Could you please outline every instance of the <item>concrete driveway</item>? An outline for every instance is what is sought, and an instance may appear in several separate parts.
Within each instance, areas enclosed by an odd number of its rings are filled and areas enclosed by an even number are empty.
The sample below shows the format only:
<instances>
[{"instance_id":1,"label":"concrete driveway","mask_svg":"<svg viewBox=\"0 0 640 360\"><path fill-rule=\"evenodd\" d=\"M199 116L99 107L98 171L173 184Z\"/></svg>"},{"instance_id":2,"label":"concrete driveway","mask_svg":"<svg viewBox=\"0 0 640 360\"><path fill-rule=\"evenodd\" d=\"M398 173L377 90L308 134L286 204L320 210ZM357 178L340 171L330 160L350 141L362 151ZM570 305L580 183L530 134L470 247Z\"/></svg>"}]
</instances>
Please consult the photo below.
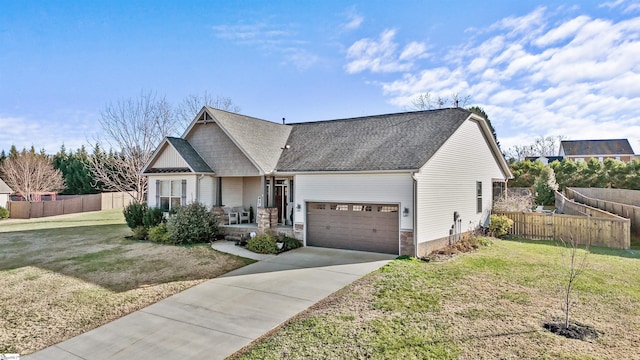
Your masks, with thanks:
<instances>
[{"instance_id":1,"label":"concrete driveway","mask_svg":"<svg viewBox=\"0 0 640 360\"><path fill-rule=\"evenodd\" d=\"M307 247L284 253L277 256L261 256L233 246L228 242L220 242L212 246L220 250L258 258L257 262L203 283L150 306L88 332L27 356L23 359L71 360L82 359L224 359L275 327L336 291L389 262L394 256L390 255L343 250Z\"/></svg>"}]
</instances>

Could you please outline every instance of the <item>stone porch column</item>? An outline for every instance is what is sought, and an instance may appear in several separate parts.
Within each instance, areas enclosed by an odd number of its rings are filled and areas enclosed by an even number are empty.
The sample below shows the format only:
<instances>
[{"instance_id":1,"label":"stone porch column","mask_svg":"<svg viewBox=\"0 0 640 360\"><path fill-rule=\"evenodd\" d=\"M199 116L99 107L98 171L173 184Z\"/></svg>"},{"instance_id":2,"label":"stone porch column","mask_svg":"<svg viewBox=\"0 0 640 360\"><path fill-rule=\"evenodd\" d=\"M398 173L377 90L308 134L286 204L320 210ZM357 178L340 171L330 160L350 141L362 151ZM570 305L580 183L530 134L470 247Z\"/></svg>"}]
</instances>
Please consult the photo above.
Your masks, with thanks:
<instances>
[{"instance_id":1,"label":"stone porch column","mask_svg":"<svg viewBox=\"0 0 640 360\"><path fill-rule=\"evenodd\" d=\"M257 217L256 217L258 228L258 232L262 234L268 231L277 227L278 221L277 216L278 218L278 213L277 208L257 208Z\"/></svg>"}]
</instances>

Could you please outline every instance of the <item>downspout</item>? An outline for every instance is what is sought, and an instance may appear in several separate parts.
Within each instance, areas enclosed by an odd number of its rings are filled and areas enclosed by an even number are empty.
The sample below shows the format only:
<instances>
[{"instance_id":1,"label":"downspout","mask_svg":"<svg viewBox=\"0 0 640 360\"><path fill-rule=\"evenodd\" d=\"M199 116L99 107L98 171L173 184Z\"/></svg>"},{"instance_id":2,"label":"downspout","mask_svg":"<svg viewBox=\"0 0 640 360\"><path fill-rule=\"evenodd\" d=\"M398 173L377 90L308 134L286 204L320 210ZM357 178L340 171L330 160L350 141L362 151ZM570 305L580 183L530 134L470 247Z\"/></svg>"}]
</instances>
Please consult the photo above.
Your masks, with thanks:
<instances>
[{"instance_id":1,"label":"downspout","mask_svg":"<svg viewBox=\"0 0 640 360\"><path fill-rule=\"evenodd\" d=\"M200 197L201 193L200 188L201 190L201 180L206 176L203 174L199 174L201 175L197 178L196 187L196 201L201 203L202 202Z\"/></svg>"},{"instance_id":2,"label":"downspout","mask_svg":"<svg viewBox=\"0 0 640 360\"><path fill-rule=\"evenodd\" d=\"M413 181L413 231L414 253L414 257L418 258L418 237L417 239L418 232L417 209L417 179L415 175L415 172L411 172L411 177Z\"/></svg>"}]
</instances>

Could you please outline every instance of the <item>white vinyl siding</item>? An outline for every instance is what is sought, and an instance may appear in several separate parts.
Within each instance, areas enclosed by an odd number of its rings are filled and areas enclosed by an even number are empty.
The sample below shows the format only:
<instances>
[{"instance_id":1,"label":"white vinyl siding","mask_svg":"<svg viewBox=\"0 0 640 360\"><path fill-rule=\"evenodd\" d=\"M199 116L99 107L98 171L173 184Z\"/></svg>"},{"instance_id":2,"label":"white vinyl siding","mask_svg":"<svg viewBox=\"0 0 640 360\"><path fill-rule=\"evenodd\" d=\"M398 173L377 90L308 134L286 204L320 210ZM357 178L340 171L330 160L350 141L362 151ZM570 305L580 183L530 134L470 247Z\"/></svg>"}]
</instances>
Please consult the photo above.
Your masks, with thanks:
<instances>
[{"instance_id":1,"label":"white vinyl siding","mask_svg":"<svg viewBox=\"0 0 640 360\"><path fill-rule=\"evenodd\" d=\"M229 207L239 207L243 206L243 177L226 177L222 179L222 205Z\"/></svg>"},{"instance_id":2,"label":"white vinyl siding","mask_svg":"<svg viewBox=\"0 0 640 360\"><path fill-rule=\"evenodd\" d=\"M0 194L0 207L7 208L8 206L7 202L9 201L9 194Z\"/></svg>"},{"instance_id":3,"label":"white vinyl siding","mask_svg":"<svg viewBox=\"0 0 640 360\"><path fill-rule=\"evenodd\" d=\"M185 195L186 205L196 200L196 193L197 189L196 184L197 180L197 176L192 174L184 175L159 175L149 176L148 182L147 203L149 207L158 207L161 205L157 203L156 190L156 186L157 180L164 181L176 181L181 182L182 180L186 180L186 184Z\"/></svg>"},{"instance_id":4,"label":"white vinyl siding","mask_svg":"<svg viewBox=\"0 0 640 360\"><path fill-rule=\"evenodd\" d=\"M413 182L411 176L408 172L404 173L349 174L320 174L296 175L294 179L294 223L305 223L306 202L366 203L373 204L398 204L401 213L404 208L409 208L409 216L400 216L400 229L413 229L413 203L412 199L413 193Z\"/></svg>"},{"instance_id":5,"label":"white vinyl siding","mask_svg":"<svg viewBox=\"0 0 640 360\"><path fill-rule=\"evenodd\" d=\"M154 162L149 168L187 168L188 166L186 162L171 145L167 144Z\"/></svg>"},{"instance_id":6,"label":"white vinyl siding","mask_svg":"<svg viewBox=\"0 0 640 360\"><path fill-rule=\"evenodd\" d=\"M477 182L481 182L483 190L492 188L492 179L498 179L505 178L478 123L469 119L459 127L456 131L431 158L416 175L417 181L417 208L418 222L416 238L418 243L447 237L453 223L453 215L457 210L461 219L461 231L465 232L478 226L489 216L491 207L491 196L482 195L482 211L478 213L477 204L478 199Z\"/></svg>"},{"instance_id":7,"label":"white vinyl siding","mask_svg":"<svg viewBox=\"0 0 640 360\"><path fill-rule=\"evenodd\" d=\"M264 192L261 189L261 177L245 177L243 180L243 192L242 197L243 203L242 205L245 210L249 210L252 206L254 210L254 214L256 214L257 202L258 197Z\"/></svg>"},{"instance_id":8,"label":"white vinyl siding","mask_svg":"<svg viewBox=\"0 0 640 360\"><path fill-rule=\"evenodd\" d=\"M211 176L204 176L198 178L198 186L199 184L198 193L198 201L200 202L208 208L213 206L215 204L216 194L216 179Z\"/></svg>"}]
</instances>

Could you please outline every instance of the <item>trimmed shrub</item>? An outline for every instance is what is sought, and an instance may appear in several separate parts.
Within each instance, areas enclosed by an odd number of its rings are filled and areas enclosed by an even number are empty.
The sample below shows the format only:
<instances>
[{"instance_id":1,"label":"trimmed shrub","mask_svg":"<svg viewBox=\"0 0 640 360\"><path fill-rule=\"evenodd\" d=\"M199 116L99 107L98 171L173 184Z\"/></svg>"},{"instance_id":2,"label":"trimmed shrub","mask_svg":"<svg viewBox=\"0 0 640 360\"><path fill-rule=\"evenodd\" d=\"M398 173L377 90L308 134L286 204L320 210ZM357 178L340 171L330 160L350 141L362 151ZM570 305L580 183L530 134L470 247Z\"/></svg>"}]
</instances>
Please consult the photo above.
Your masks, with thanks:
<instances>
[{"instance_id":1,"label":"trimmed shrub","mask_svg":"<svg viewBox=\"0 0 640 360\"><path fill-rule=\"evenodd\" d=\"M139 226L133 229L133 238L137 239L138 240L145 240L147 237L147 229L143 226Z\"/></svg>"},{"instance_id":2,"label":"trimmed shrub","mask_svg":"<svg viewBox=\"0 0 640 360\"><path fill-rule=\"evenodd\" d=\"M0 219L4 219L9 217L9 211L5 208L0 206Z\"/></svg>"},{"instance_id":3,"label":"trimmed shrub","mask_svg":"<svg viewBox=\"0 0 640 360\"><path fill-rule=\"evenodd\" d=\"M171 216L167 222L167 228L171 244L190 244L207 242L214 240L219 233L218 220L214 213L210 211L201 203L195 202L178 209L175 214Z\"/></svg>"},{"instance_id":4,"label":"trimmed shrub","mask_svg":"<svg viewBox=\"0 0 640 360\"><path fill-rule=\"evenodd\" d=\"M123 213L127 224L129 228L134 229L138 227L144 226L143 220L145 212L146 212L147 208L146 204L142 203L137 203L133 202L124 208Z\"/></svg>"},{"instance_id":5,"label":"trimmed shrub","mask_svg":"<svg viewBox=\"0 0 640 360\"><path fill-rule=\"evenodd\" d=\"M166 243L170 242L170 239L166 223L161 223L156 226L150 228L148 232L148 239L153 242L162 243Z\"/></svg>"},{"instance_id":6,"label":"trimmed shrub","mask_svg":"<svg viewBox=\"0 0 640 360\"><path fill-rule=\"evenodd\" d=\"M491 238L484 236L480 236L475 234L470 236L469 235L468 241L469 243L473 248L486 247L493 245L493 240L492 242Z\"/></svg>"},{"instance_id":7,"label":"trimmed shrub","mask_svg":"<svg viewBox=\"0 0 640 360\"><path fill-rule=\"evenodd\" d=\"M283 235L281 241L284 243L283 250L284 251L292 250L298 248L302 246L302 243L297 239Z\"/></svg>"},{"instance_id":8,"label":"trimmed shrub","mask_svg":"<svg viewBox=\"0 0 640 360\"><path fill-rule=\"evenodd\" d=\"M154 208L147 208L143 215L143 226L148 229L150 229L159 225L165 221L164 212L161 208L156 207Z\"/></svg>"},{"instance_id":9,"label":"trimmed shrub","mask_svg":"<svg viewBox=\"0 0 640 360\"><path fill-rule=\"evenodd\" d=\"M278 252L277 243L276 245L277 239L275 236L268 234L261 234L256 236L249 240L246 246L247 249L256 253L265 254L275 254Z\"/></svg>"},{"instance_id":10,"label":"trimmed shrub","mask_svg":"<svg viewBox=\"0 0 640 360\"><path fill-rule=\"evenodd\" d=\"M490 219L489 228L490 233L494 236L500 238L506 235L509 231L513 225L513 220L512 220L505 216L491 215Z\"/></svg>"}]
</instances>

